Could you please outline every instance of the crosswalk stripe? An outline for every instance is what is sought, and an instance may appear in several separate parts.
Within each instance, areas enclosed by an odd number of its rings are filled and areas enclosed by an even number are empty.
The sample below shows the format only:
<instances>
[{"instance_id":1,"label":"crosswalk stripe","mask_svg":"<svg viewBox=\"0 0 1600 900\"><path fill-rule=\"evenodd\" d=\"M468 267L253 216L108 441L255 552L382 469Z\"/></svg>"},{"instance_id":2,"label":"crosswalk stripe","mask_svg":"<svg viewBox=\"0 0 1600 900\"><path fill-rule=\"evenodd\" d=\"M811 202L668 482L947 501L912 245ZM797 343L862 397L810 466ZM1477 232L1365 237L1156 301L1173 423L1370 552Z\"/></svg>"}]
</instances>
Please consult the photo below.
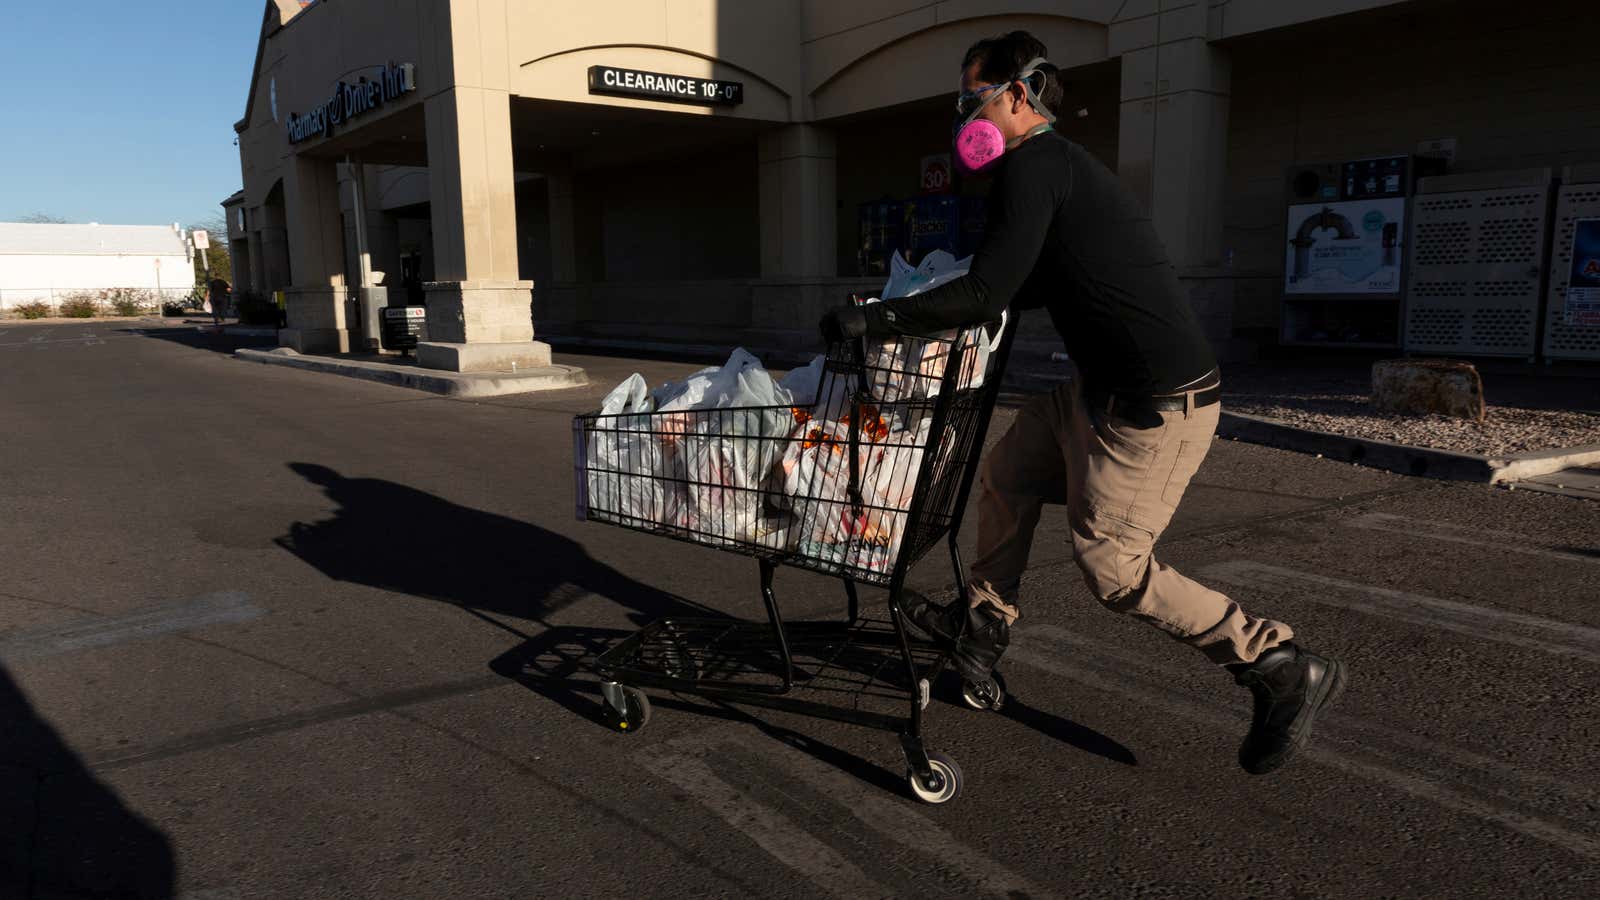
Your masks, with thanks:
<instances>
[{"instance_id":1,"label":"crosswalk stripe","mask_svg":"<svg viewBox=\"0 0 1600 900\"><path fill-rule=\"evenodd\" d=\"M1219 582L1263 592L1293 596L1298 600L1350 609L1422 626L1438 628L1528 650L1600 662L1600 629L1519 613L1354 582L1253 561L1235 560L1206 565L1196 576L1203 581Z\"/></svg>"},{"instance_id":2,"label":"crosswalk stripe","mask_svg":"<svg viewBox=\"0 0 1600 900\"><path fill-rule=\"evenodd\" d=\"M877 898L893 896L894 891L874 881L859 868L767 804L721 779L703 761L687 755L668 753L648 756L642 761L647 769L685 791L740 833L748 837L775 859L835 896L850 898Z\"/></svg>"},{"instance_id":3,"label":"crosswalk stripe","mask_svg":"<svg viewBox=\"0 0 1600 900\"><path fill-rule=\"evenodd\" d=\"M1344 521L1347 526L1369 530L1415 536L1521 554L1547 557L1564 561L1600 565L1600 556L1590 556L1553 549L1530 546L1526 535L1495 530L1464 527L1442 522L1425 520L1384 513L1369 513Z\"/></svg>"},{"instance_id":4,"label":"crosswalk stripe","mask_svg":"<svg viewBox=\"0 0 1600 900\"><path fill-rule=\"evenodd\" d=\"M707 770L702 757L721 758L718 749L736 745L758 755L775 755L774 768L819 790L874 832L906 848L959 871L980 895L999 897L1046 897L1055 893L1015 873L966 844L919 811L914 801L886 794L859 781L834 766L787 742L762 741L759 747L751 747L749 734L745 729L717 728L673 741L646 766L689 792L731 824L733 820L718 807L729 802L761 804L759 800L730 786ZM668 773L682 765L685 759L698 764L684 780L692 782L696 790ZM793 868L798 868L763 844L763 848ZM802 840L808 845L816 841L809 833ZM819 886L832 890L829 881L817 881ZM769 806L767 815L783 817ZM716 780L714 784L705 783L705 774ZM825 868L831 871L836 865L830 860ZM880 895L891 896L895 891L883 890ZM799 827L782 819L791 828Z\"/></svg>"},{"instance_id":5,"label":"crosswalk stripe","mask_svg":"<svg viewBox=\"0 0 1600 900\"><path fill-rule=\"evenodd\" d=\"M1478 797L1445 783L1379 761L1334 727L1324 726L1306 754L1306 761L1331 767L1366 780L1377 782L1442 807L1489 821L1589 858L1600 860L1600 838L1574 830L1558 820L1530 814ZM1114 667L1117 677L1109 677L1080 662L1085 654L1097 652L1094 644L1057 626L1036 623L1026 631L1026 641L1014 642L1008 650L1008 660L1161 710L1164 714L1219 729L1241 730L1246 724L1244 715L1223 710L1221 706L1134 675L1134 668L1121 663ZM1335 741L1349 749L1334 749L1328 744ZM1426 757L1417 757L1426 766Z\"/></svg>"},{"instance_id":6,"label":"crosswalk stripe","mask_svg":"<svg viewBox=\"0 0 1600 900\"><path fill-rule=\"evenodd\" d=\"M70 623L11 635L0 640L0 662L8 663L98 647L216 624L239 622L265 615L265 610L251 603L247 594L235 591L207 595L190 602L139 611L128 615Z\"/></svg>"}]
</instances>

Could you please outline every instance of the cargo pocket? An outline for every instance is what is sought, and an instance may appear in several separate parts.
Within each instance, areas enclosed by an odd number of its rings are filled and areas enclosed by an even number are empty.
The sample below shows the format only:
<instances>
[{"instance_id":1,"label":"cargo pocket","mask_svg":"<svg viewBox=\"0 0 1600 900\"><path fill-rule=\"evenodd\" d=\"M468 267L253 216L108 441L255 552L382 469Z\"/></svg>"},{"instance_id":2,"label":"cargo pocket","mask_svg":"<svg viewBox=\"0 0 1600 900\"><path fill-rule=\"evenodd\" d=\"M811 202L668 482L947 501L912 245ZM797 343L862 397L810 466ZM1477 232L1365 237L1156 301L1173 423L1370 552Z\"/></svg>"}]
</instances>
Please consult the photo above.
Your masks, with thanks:
<instances>
[{"instance_id":1,"label":"cargo pocket","mask_svg":"<svg viewBox=\"0 0 1600 900\"><path fill-rule=\"evenodd\" d=\"M1176 507L1208 451L1212 438L1179 440L1173 468L1168 477L1161 496L1163 503L1170 507Z\"/></svg>"}]
</instances>

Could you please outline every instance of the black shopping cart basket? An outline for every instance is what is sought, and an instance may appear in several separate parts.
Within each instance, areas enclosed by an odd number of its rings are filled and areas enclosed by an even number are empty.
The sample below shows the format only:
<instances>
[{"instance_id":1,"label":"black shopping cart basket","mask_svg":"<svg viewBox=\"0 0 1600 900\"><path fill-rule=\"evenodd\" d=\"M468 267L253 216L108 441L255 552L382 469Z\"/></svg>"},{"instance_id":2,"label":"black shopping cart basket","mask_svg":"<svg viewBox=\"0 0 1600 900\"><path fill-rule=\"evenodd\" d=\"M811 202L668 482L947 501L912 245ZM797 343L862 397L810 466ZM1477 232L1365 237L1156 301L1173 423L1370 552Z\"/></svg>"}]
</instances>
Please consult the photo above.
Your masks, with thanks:
<instances>
[{"instance_id":1,"label":"black shopping cart basket","mask_svg":"<svg viewBox=\"0 0 1600 900\"><path fill-rule=\"evenodd\" d=\"M1000 327L997 341L992 323L928 338L840 342L829 348L814 402L801 406L770 406L577 416L574 425L578 517L756 557L767 621L681 617L661 618L610 647L595 662L609 719L618 731L638 731L650 716L646 687L782 709L897 732L907 757L909 786L922 801L944 803L958 795L962 777L953 759L923 747L923 711L931 688L948 661L942 649L909 639L901 604L907 572L943 537L948 542L960 603L968 590L956 538L1015 329ZM842 578L848 603L845 620L784 622L772 584L778 566L797 567ZM992 678L964 685L963 699L974 708L999 708L1004 688ZM856 585L887 588L887 621L861 616Z\"/></svg>"}]
</instances>

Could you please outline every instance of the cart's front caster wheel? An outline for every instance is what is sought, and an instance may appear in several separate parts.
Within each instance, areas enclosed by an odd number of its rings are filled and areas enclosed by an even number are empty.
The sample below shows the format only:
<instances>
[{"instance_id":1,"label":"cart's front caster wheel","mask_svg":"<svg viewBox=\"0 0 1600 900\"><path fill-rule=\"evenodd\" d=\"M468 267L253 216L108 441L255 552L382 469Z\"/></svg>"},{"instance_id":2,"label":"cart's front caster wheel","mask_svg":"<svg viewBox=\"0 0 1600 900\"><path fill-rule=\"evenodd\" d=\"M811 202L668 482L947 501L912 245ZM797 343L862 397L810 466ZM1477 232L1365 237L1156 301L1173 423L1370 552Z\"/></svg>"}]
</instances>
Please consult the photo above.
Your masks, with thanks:
<instances>
[{"instance_id":1,"label":"cart's front caster wheel","mask_svg":"<svg viewBox=\"0 0 1600 900\"><path fill-rule=\"evenodd\" d=\"M1006 694L1003 678L997 672L993 672L982 681L965 680L963 684L962 697L964 701L970 708L986 711L998 711L1002 708Z\"/></svg>"},{"instance_id":2,"label":"cart's front caster wheel","mask_svg":"<svg viewBox=\"0 0 1600 900\"><path fill-rule=\"evenodd\" d=\"M950 756L939 752L930 752L928 755L931 771L925 780L914 771L908 772L908 781L913 792L918 799L931 804L942 804L953 800L959 795L962 785L962 776L960 768Z\"/></svg>"},{"instance_id":3,"label":"cart's front caster wheel","mask_svg":"<svg viewBox=\"0 0 1600 900\"><path fill-rule=\"evenodd\" d=\"M648 723L651 713L651 706L647 696L635 687L619 686L622 699L621 710L607 697L606 704L609 723L613 729L625 733L638 732Z\"/></svg>"}]
</instances>

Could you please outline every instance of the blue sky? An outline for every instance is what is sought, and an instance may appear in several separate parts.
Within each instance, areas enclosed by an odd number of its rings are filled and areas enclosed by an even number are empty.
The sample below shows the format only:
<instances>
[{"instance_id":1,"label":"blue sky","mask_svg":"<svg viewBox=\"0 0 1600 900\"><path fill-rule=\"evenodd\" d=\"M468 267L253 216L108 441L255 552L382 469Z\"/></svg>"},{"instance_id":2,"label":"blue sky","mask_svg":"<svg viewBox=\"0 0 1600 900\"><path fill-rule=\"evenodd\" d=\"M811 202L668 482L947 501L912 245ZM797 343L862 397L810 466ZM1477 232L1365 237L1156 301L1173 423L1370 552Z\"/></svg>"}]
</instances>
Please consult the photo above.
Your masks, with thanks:
<instances>
[{"instance_id":1,"label":"blue sky","mask_svg":"<svg viewBox=\"0 0 1600 900\"><path fill-rule=\"evenodd\" d=\"M190 224L221 213L219 202L242 185L232 125L242 117L265 0L223 0L207 4L149 2L145 0L87 0L68 3L7 0L0 24L0 188L0 222L39 211L75 221L115 224Z\"/></svg>"}]
</instances>

